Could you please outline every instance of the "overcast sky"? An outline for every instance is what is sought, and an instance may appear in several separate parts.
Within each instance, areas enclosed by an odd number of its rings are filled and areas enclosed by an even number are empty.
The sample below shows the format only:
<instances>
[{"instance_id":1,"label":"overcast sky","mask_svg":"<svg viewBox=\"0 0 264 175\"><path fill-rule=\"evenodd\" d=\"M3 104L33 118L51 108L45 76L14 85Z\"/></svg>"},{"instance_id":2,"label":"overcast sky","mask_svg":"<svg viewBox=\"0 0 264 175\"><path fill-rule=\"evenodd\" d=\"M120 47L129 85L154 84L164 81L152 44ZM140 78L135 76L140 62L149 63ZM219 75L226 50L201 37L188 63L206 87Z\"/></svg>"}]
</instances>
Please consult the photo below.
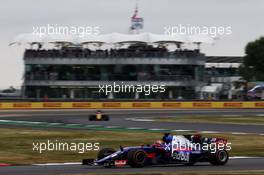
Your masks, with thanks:
<instances>
[{"instance_id":1,"label":"overcast sky","mask_svg":"<svg viewBox=\"0 0 264 175\"><path fill-rule=\"evenodd\" d=\"M107 33L116 32L127 33L131 17L135 8L136 0L55 0L6 0L1 2L0 9L0 68L1 72L0 79L0 87L7 87L11 85L17 86L21 84L23 72L23 61L22 59L24 46L8 46L15 36L21 33L29 33L33 31L33 26L41 26L51 24L74 26L99 26L102 33ZM223 36L212 45L204 44L201 51L207 55L220 56L240 56L244 55L244 48L247 42L254 40L264 34L264 24L263 20L264 14L264 0L139 0L139 16L144 17L144 31L163 34L164 32L164 26L176 26L180 24L198 26L232 26L232 34L227 36Z\"/></svg>"}]
</instances>

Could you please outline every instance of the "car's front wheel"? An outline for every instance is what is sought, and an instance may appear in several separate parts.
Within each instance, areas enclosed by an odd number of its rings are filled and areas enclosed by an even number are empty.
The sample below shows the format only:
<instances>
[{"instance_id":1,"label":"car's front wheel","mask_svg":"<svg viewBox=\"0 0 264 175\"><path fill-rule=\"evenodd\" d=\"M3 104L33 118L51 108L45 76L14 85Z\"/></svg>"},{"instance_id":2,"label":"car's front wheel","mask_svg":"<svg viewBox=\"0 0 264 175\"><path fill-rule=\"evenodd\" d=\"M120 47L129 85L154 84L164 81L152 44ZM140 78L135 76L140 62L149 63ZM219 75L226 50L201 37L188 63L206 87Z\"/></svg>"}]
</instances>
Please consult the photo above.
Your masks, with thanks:
<instances>
[{"instance_id":1,"label":"car's front wheel","mask_svg":"<svg viewBox=\"0 0 264 175\"><path fill-rule=\"evenodd\" d=\"M132 167L138 168L140 167L144 167L146 162L147 156L145 152L143 150L139 149L134 149L136 150L132 150L128 152L127 158L128 164Z\"/></svg>"}]
</instances>

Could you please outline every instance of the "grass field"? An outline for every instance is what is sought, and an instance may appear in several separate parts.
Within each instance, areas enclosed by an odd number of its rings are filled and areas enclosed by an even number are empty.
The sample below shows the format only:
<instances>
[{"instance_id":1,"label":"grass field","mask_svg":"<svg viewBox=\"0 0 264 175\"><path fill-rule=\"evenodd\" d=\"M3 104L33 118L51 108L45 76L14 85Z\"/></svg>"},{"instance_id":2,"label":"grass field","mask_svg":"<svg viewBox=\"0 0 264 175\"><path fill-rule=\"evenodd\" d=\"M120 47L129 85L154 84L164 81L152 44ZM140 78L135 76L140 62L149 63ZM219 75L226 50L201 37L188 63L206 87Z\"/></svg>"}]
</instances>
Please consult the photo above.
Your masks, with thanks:
<instances>
[{"instance_id":1,"label":"grass field","mask_svg":"<svg viewBox=\"0 0 264 175\"><path fill-rule=\"evenodd\" d=\"M175 117L161 117L153 118L157 121L168 122L182 122L201 123L217 123L232 124L236 124L255 125L264 125L264 117L262 116L179 116Z\"/></svg>"},{"instance_id":2,"label":"grass field","mask_svg":"<svg viewBox=\"0 0 264 175\"><path fill-rule=\"evenodd\" d=\"M76 143L81 142L99 142L101 147L112 147L117 148L121 145L126 146L146 144L152 144L154 140L160 139L163 135L160 133L136 132L120 132L100 131L68 130L55 130L43 129L21 128L0 128L0 163L23 164L61 162L79 162L84 158L88 158L95 157L97 153L96 151L91 151L81 154L74 151L47 151L40 154L39 152L33 150L33 142L47 142L47 140L55 142L57 141L70 143L72 142ZM215 136L219 136L227 138L232 144L231 156L264 156L264 136L252 135L242 135L220 134L212 134Z\"/></svg>"}]
</instances>

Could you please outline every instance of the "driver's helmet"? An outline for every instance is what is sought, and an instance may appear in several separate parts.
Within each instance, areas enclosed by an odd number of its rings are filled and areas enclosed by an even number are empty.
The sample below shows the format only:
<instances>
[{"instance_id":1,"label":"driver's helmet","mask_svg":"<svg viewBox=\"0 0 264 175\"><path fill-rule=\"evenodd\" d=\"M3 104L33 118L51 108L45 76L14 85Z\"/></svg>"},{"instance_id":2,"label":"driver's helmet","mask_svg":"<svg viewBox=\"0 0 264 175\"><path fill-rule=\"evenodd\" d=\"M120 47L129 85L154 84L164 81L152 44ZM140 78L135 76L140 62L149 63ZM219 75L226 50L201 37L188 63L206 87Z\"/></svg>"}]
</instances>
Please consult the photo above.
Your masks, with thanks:
<instances>
[{"instance_id":1,"label":"driver's helmet","mask_svg":"<svg viewBox=\"0 0 264 175\"><path fill-rule=\"evenodd\" d=\"M162 142L169 143L172 141L173 137L174 136L170 135L170 133L165 133L162 139L164 141Z\"/></svg>"},{"instance_id":2,"label":"driver's helmet","mask_svg":"<svg viewBox=\"0 0 264 175\"><path fill-rule=\"evenodd\" d=\"M191 136L192 141L197 143L200 142L201 142L202 138L201 134L198 133Z\"/></svg>"},{"instance_id":3,"label":"driver's helmet","mask_svg":"<svg viewBox=\"0 0 264 175\"><path fill-rule=\"evenodd\" d=\"M102 111L98 110L95 112L100 114L101 112Z\"/></svg>"}]
</instances>

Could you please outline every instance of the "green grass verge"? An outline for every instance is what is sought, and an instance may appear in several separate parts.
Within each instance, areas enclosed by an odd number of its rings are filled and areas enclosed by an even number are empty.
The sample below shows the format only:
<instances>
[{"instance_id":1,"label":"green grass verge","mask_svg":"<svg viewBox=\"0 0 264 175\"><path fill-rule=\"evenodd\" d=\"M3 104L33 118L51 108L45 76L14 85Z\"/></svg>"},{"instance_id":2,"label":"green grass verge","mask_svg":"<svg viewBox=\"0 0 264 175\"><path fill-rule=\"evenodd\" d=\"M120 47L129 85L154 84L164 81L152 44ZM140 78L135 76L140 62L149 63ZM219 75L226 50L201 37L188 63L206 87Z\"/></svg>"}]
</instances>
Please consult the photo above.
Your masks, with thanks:
<instances>
[{"instance_id":1,"label":"green grass verge","mask_svg":"<svg viewBox=\"0 0 264 175\"><path fill-rule=\"evenodd\" d=\"M250 125L248 124L255 125L264 125L264 117L260 116L178 116L174 117L161 117L153 118L157 121L168 122L181 122L200 123L214 123L233 124L241 124Z\"/></svg>"},{"instance_id":2,"label":"green grass verge","mask_svg":"<svg viewBox=\"0 0 264 175\"><path fill-rule=\"evenodd\" d=\"M71 130L57 129L49 130L51 129L13 128L0 128L0 163L23 164L62 162L80 162L82 159L95 157L97 153L96 151L91 151L81 154L77 152L63 151L47 151L40 154L39 152L33 151L33 142L47 142L47 140L55 142L57 140L60 142L73 143L84 142L99 142L101 147L108 147L119 148L120 145L125 146L131 146L145 144L152 144L154 140L160 139L163 135L160 133L136 132L124 132L102 131ZM219 136L227 138L232 144L231 156L264 156L264 136L254 135L242 135L220 134L212 134L215 136Z\"/></svg>"}]
</instances>

